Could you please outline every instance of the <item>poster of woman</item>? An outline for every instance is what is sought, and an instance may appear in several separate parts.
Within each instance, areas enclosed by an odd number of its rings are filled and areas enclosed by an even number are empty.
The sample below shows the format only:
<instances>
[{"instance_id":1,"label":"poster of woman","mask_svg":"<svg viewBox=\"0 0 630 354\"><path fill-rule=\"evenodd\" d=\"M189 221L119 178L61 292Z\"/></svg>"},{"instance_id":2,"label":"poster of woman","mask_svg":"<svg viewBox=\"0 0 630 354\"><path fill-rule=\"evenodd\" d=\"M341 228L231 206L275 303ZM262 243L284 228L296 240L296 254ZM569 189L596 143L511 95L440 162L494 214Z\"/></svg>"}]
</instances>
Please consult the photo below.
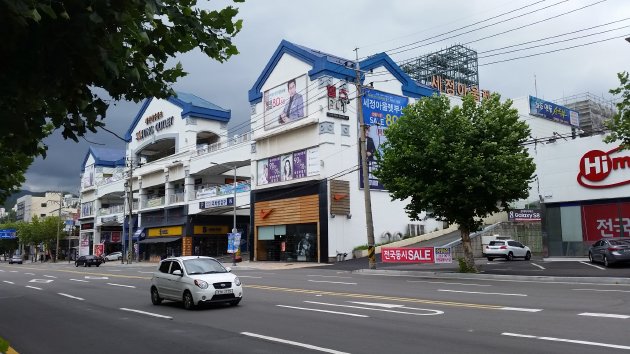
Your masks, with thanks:
<instances>
[{"instance_id":1,"label":"poster of woman","mask_svg":"<svg viewBox=\"0 0 630 354\"><path fill-rule=\"evenodd\" d=\"M288 181L293 179L293 161L292 156L293 155L289 154L287 155L283 155L281 160L282 160L281 164L282 172L282 181Z\"/></svg>"}]
</instances>

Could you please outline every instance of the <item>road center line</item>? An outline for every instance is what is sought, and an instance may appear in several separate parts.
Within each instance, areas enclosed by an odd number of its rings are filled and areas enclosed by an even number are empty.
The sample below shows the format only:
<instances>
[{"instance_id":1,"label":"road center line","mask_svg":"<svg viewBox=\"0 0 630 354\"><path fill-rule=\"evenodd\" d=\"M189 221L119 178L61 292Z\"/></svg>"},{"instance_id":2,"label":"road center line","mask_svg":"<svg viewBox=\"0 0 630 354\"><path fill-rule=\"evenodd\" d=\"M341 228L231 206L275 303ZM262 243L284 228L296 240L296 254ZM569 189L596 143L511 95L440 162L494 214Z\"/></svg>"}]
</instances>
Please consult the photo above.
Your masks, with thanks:
<instances>
[{"instance_id":1,"label":"road center line","mask_svg":"<svg viewBox=\"0 0 630 354\"><path fill-rule=\"evenodd\" d=\"M294 309L303 310L307 311L320 312L334 314L349 316L354 317L361 317L366 318L370 316L364 315L341 312L325 310L316 309L299 307L290 306L282 305L277 305L275 306L280 307Z\"/></svg>"},{"instance_id":2,"label":"road center line","mask_svg":"<svg viewBox=\"0 0 630 354\"><path fill-rule=\"evenodd\" d=\"M562 342L587 345L605 347L611 348L620 349L630 350L630 346L618 345L605 343L576 340L558 338L550 337L542 337L530 335L503 332L501 335L508 336L523 338L535 339L551 341Z\"/></svg>"},{"instance_id":3,"label":"road center line","mask_svg":"<svg viewBox=\"0 0 630 354\"><path fill-rule=\"evenodd\" d=\"M237 276L240 278L247 278L260 279L263 277L257 276L252 276L242 275Z\"/></svg>"},{"instance_id":4,"label":"road center line","mask_svg":"<svg viewBox=\"0 0 630 354\"><path fill-rule=\"evenodd\" d=\"M512 311L529 312L539 312L543 310L541 309L530 309L524 308L506 307L502 307L504 308L500 308L500 310Z\"/></svg>"},{"instance_id":5,"label":"road center line","mask_svg":"<svg viewBox=\"0 0 630 354\"><path fill-rule=\"evenodd\" d=\"M42 290L42 288L32 286L28 286L28 285L24 287L35 289L38 290Z\"/></svg>"},{"instance_id":6,"label":"road center line","mask_svg":"<svg viewBox=\"0 0 630 354\"><path fill-rule=\"evenodd\" d=\"M8 281L4 280L6 281L2 281L5 282L3 283L14 284L14 282Z\"/></svg>"},{"instance_id":7,"label":"road center line","mask_svg":"<svg viewBox=\"0 0 630 354\"><path fill-rule=\"evenodd\" d=\"M629 293L630 291L628 290L622 290L604 289L572 289L570 290L579 291L587 291L606 292L622 292Z\"/></svg>"},{"instance_id":8,"label":"road center line","mask_svg":"<svg viewBox=\"0 0 630 354\"><path fill-rule=\"evenodd\" d=\"M83 282L88 283L89 281L77 279L68 279L71 281L79 282Z\"/></svg>"},{"instance_id":9,"label":"road center line","mask_svg":"<svg viewBox=\"0 0 630 354\"><path fill-rule=\"evenodd\" d=\"M270 341L282 343L305 348L319 351L334 354L350 354L348 353L339 351L312 345L293 341L283 339L279 338L266 336L248 332L241 332L242 335L258 338Z\"/></svg>"},{"instance_id":10,"label":"road center line","mask_svg":"<svg viewBox=\"0 0 630 354\"><path fill-rule=\"evenodd\" d=\"M114 286L123 287L132 288L136 288L136 286L125 285L121 284L110 283L106 283L106 284Z\"/></svg>"},{"instance_id":11,"label":"road center line","mask_svg":"<svg viewBox=\"0 0 630 354\"><path fill-rule=\"evenodd\" d=\"M125 308L120 308L120 310L132 312L142 314L151 316L159 318L172 319L172 317L158 314L148 312L137 310Z\"/></svg>"},{"instance_id":12,"label":"road center line","mask_svg":"<svg viewBox=\"0 0 630 354\"><path fill-rule=\"evenodd\" d=\"M530 263L530 264L543 270L547 269L535 263Z\"/></svg>"},{"instance_id":13,"label":"road center line","mask_svg":"<svg viewBox=\"0 0 630 354\"><path fill-rule=\"evenodd\" d=\"M24 273L25 275L29 275L33 276L36 274L32 273Z\"/></svg>"},{"instance_id":14,"label":"road center line","mask_svg":"<svg viewBox=\"0 0 630 354\"><path fill-rule=\"evenodd\" d=\"M357 283L351 282L343 282L327 281L309 280L308 280L309 282L320 283L327 283L336 284L353 285L357 285Z\"/></svg>"},{"instance_id":15,"label":"road center line","mask_svg":"<svg viewBox=\"0 0 630 354\"><path fill-rule=\"evenodd\" d=\"M485 287L489 287L493 285L481 284L461 283L446 282L432 281L417 281L409 280L406 282L415 283L427 283L438 284L457 285L474 286Z\"/></svg>"},{"instance_id":16,"label":"road center line","mask_svg":"<svg viewBox=\"0 0 630 354\"><path fill-rule=\"evenodd\" d=\"M74 299L81 300L79 301L84 301L84 299L82 298L73 296L68 294L62 293L58 293L59 295Z\"/></svg>"},{"instance_id":17,"label":"road center line","mask_svg":"<svg viewBox=\"0 0 630 354\"><path fill-rule=\"evenodd\" d=\"M601 270L605 270L605 268L589 263L581 261L580 263L579 261L579 263L594 267Z\"/></svg>"},{"instance_id":18,"label":"road center line","mask_svg":"<svg viewBox=\"0 0 630 354\"><path fill-rule=\"evenodd\" d=\"M609 318L613 318L626 319L630 318L630 316L628 315L611 314L601 313L580 313L579 316L601 317Z\"/></svg>"},{"instance_id":19,"label":"road center line","mask_svg":"<svg viewBox=\"0 0 630 354\"><path fill-rule=\"evenodd\" d=\"M528 295L524 294L520 294L504 293L479 292L464 291L452 290L442 289L438 289L438 291L443 292L465 293L470 294L475 294L490 295L494 295L513 296L520 296L524 297Z\"/></svg>"}]
</instances>

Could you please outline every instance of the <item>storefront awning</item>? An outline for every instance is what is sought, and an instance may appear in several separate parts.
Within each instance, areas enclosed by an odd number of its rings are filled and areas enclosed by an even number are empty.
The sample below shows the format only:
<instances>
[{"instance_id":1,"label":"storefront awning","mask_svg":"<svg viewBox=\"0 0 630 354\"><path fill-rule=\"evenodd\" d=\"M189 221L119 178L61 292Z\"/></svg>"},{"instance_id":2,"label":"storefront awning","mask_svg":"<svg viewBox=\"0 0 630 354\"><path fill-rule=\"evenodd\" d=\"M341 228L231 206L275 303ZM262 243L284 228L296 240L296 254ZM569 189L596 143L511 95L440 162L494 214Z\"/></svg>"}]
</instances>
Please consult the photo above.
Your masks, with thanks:
<instances>
[{"instance_id":1,"label":"storefront awning","mask_svg":"<svg viewBox=\"0 0 630 354\"><path fill-rule=\"evenodd\" d=\"M167 243L179 240L182 238L180 237L162 237L158 238L147 238L138 242L138 243L143 244L163 243Z\"/></svg>"}]
</instances>

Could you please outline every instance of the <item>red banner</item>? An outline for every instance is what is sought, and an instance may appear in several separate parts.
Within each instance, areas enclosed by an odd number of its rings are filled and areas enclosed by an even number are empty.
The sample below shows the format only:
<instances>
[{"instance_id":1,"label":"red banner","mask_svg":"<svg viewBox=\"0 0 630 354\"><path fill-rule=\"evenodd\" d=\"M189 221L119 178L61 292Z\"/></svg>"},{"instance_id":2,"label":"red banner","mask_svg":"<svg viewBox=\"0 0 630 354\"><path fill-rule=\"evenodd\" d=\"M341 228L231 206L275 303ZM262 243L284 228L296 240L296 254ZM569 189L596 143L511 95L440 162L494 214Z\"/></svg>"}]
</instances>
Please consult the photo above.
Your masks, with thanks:
<instances>
[{"instance_id":1,"label":"red banner","mask_svg":"<svg viewBox=\"0 0 630 354\"><path fill-rule=\"evenodd\" d=\"M630 236L630 203L619 203L615 204L587 205L582 206L582 219L583 237L585 241L596 241L602 238L622 237L626 236Z\"/></svg>"},{"instance_id":2,"label":"red banner","mask_svg":"<svg viewBox=\"0 0 630 354\"><path fill-rule=\"evenodd\" d=\"M424 247L422 248L381 248L381 254L382 262L399 263L434 263L434 247Z\"/></svg>"},{"instance_id":3,"label":"red banner","mask_svg":"<svg viewBox=\"0 0 630 354\"><path fill-rule=\"evenodd\" d=\"M114 243L119 243L121 240L121 233L119 232L112 232L111 235L111 242Z\"/></svg>"}]
</instances>

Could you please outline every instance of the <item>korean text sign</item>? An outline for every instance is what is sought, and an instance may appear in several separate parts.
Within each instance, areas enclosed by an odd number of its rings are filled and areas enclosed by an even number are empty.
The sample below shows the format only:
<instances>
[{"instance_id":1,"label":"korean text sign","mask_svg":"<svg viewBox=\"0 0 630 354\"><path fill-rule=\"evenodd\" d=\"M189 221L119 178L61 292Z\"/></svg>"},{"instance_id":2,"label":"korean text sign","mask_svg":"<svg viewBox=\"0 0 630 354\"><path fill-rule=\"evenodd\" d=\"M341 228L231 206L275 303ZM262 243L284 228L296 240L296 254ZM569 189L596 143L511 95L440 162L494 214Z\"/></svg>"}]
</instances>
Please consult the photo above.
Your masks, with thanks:
<instances>
[{"instance_id":1,"label":"korean text sign","mask_svg":"<svg viewBox=\"0 0 630 354\"><path fill-rule=\"evenodd\" d=\"M543 100L533 96L529 96L530 112L531 115L537 116L556 121L567 124L572 126L579 127L579 117L578 112L571 110L568 108Z\"/></svg>"},{"instance_id":2,"label":"korean text sign","mask_svg":"<svg viewBox=\"0 0 630 354\"><path fill-rule=\"evenodd\" d=\"M384 187L376 177L372 175L372 171L376 169L374 158L374 154L386 140L384 134L384 130L395 122L402 114L402 109L408 105L408 98L370 89L365 89L362 98L362 107L364 123L367 127L366 134L368 162L368 168L370 189L379 189L383 191ZM362 169L359 169L360 179L360 187L364 189L363 182L363 176ZM359 155L359 162L361 160Z\"/></svg>"},{"instance_id":3,"label":"korean text sign","mask_svg":"<svg viewBox=\"0 0 630 354\"><path fill-rule=\"evenodd\" d=\"M424 247L422 248L382 248L381 251L382 262L387 263L434 263L434 247Z\"/></svg>"}]
</instances>

